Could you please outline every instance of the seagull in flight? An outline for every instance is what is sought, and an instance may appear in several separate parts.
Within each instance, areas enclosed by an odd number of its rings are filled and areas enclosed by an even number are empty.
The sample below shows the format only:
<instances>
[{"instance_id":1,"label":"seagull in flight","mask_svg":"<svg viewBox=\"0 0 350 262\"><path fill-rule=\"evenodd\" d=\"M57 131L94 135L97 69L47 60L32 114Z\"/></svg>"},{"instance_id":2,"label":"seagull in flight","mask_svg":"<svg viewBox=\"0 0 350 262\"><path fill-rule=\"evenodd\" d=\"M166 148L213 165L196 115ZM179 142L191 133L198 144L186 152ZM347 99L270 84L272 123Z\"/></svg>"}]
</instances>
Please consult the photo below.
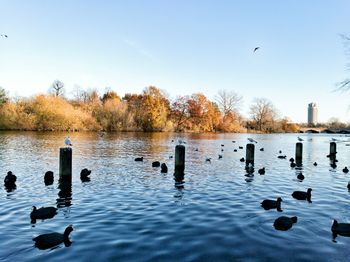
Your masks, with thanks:
<instances>
[{"instance_id":1,"label":"seagull in flight","mask_svg":"<svg viewBox=\"0 0 350 262\"><path fill-rule=\"evenodd\" d=\"M305 140L303 139L298 136L297 138L299 142L300 140L300 142L303 141Z\"/></svg>"},{"instance_id":2,"label":"seagull in flight","mask_svg":"<svg viewBox=\"0 0 350 262\"><path fill-rule=\"evenodd\" d=\"M1 38L2 37L8 38L8 35L4 34L1 34Z\"/></svg>"},{"instance_id":3,"label":"seagull in flight","mask_svg":"<svg viewBox=\"0 0 350 262\"><path fill-rule=\"evenodd\" d=\"M65 138L64 142L66 146L72 146L72 144L69 136Z\"/></svg>"},{"instance_id":4,"label":"seagull in flight","mask_svg":"<svg viewBox=\"0 0 350 262\"><path fill-rule=\"evenodd\" d=\"M255 47L253 51L254 53L261 47Z\"/></svg>"},{"instance_id":5,"label":"seagull in flight","mask_svg":"<svg viewBox=\"0 0 350 262\"><path fill-rule=\"evenodd\" d=\"M249 142L253 143L257 143L257 141L251 138L247 138Z\"/></svg>"}]
</instances>

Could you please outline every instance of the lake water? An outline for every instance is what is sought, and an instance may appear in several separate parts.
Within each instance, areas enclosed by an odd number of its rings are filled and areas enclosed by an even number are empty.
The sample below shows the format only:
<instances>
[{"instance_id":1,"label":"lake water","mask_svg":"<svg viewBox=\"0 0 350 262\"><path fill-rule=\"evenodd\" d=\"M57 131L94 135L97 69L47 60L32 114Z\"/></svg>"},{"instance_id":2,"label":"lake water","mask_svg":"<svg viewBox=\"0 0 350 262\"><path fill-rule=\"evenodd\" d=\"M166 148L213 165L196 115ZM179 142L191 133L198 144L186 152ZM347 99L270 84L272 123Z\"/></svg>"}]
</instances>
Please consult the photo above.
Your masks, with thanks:
<instances>
[{"instance_id":1,"label":"lake water","mask_svg":"<svg viewBox=\"0 0 350 262\"><path fill-rule=\"evenodd\" d=\"M326 156L329 152L330 137L348 141L350 137L338 135L310 134L274 134L270 135L234 134L123 133L117 134L75 133L70 135L73 145L73 175L71 188L64 190L58 184L59 148L63 146L64 133L0 132L0 171L2 182L8 170L17 175L17 188L9 193L2 184L0 192L0 261L350 261L350 238L339 236L332 242L331 221L336 218L340 222L350 222L350 194L347 188L350 175L342 172L343 167L350 166L350 147L343 142L337 144L338 168L332 169ZM62 244L53 249L41 250L34 247L32 238L40 234L56 231L61 233L71 223L75 229L70 236L72 243L68 248ZM181 189L174 186L174 159L169 159L174 153L177 139L186 140L185 186ZM252 137L258 141L255 152L255 176L249 177L245 176L244 164L238 160L245 155L245 150L237 147L247 145L247 137ZM303 166L301 172L306 176L302 183L295 178L299 170L290 168L288 158L295 157L295 145L298 135L305 139L303 143ZM58 214L53 219L39 220L32 225L29 215L33 206L59 206ZM281 215L298 217L298 221L289 231L276 231L273 226L274 220ZM262 209L260 202L265 199L275 199L281 196L283 212ZM312 187L312 202L294 200L290 194L295 190L305 190ZM168 174L161 174L159 168L152 168L151 163L156 160L167 163L169 170ZM54 185L45 186L43 176L48 169L55 172ZM82 168L92 169L90 182L81 182L79 174ZM266 174L262 176L257 173L257 168L266 167ZM277 159L280 149L287 159ZM144 156L144 162L135 162L134 158ZM211 163L205 161L206 157L212 157ZM218 159L218 154L223 154L222 159ZM258 151L263 146L265 151Z\"/></svg>"}]
</instances>

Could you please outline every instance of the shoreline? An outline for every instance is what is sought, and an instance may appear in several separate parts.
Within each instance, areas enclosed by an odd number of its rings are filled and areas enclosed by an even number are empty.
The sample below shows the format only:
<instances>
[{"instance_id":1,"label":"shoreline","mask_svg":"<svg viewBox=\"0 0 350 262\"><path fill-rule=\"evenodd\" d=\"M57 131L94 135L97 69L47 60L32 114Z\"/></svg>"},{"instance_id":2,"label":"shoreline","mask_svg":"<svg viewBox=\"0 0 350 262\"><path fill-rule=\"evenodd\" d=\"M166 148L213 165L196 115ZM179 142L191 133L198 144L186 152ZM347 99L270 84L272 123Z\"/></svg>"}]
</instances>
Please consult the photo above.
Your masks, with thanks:
<instances>
[{"instance_id":1,"label":"shoreline","mask_svg":"<svg viewBox=\"0 0 350 262\"><path fill-rule=\"evenodd\" d=\"M139 130L119 131L115 131L93 130L32 130L10 129L0 129L0 132L25 132L48 133L62 133L66 132L71 133L108 133L112 134L121 133L165 133L188 134L293 134L291 133L298 134L302 133L335 134L350 134L350 128L303 128L296 132L264 132L253 130L248 131L244 132L219 132L221 131L215 132L194 132L188 131L184 132L170 131L145 131Z\"/></svg>"}]
</instances>

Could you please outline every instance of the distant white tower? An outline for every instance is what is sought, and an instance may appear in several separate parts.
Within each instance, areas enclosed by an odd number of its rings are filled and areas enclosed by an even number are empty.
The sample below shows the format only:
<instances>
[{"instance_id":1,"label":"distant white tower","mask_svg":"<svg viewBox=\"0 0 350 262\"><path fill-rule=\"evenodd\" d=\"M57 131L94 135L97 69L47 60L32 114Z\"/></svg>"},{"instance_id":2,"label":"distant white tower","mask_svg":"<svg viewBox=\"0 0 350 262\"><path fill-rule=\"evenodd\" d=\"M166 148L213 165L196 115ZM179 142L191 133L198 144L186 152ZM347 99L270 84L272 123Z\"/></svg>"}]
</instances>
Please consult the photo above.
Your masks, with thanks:
<instances>
[{"instance_id":1,"label":"distant white tower","mask_svg":"<svg viewBox=\"0 0 350 262\"><path fill-rule=\"evenodd\" d=\"M317 123L318 110L316 106L316 103L309 103L308 106L308 124L311 125L316 125Z\"/></svg>"}]
</instances>

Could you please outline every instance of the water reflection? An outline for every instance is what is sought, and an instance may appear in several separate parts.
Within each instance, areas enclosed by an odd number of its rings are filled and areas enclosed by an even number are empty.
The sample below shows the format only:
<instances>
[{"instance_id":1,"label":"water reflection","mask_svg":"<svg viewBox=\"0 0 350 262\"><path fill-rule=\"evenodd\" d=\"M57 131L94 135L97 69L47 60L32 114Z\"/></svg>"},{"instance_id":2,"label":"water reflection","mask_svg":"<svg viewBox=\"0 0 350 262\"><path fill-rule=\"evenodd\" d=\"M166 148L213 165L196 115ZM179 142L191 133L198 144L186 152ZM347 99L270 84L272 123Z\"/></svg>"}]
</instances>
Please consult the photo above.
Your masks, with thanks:
<instances>
[{"instance_id":1,"label":"water reflection","mask_svg":"<svg viewBox=\"0 0 350 262\"><path fill-rule=\"evenodd\" d=\"M5 190L9 193L15 190L16 190L16 184L6 184L5 182L4 186Z\"/></svg>"},{"instance_id":2,"label":"water reflection","mask_svg":"<svg viewBox=\"0 0 350 262\"><path fill-rule=\"evenodd\" d=\"M174 195L175 201L176 204L180 204L180 205L184 204L183 198L184 196L184 188L183 186L181 187L176 187L176 191Z\"/></svg>"},{"instance_id":3,"label":"water reflection","mask_svg":"<svg viewBox=\"0 0 350 262\"><path fill-rule=\"evenodd\" d=\"M322 142L328 138L324 135L318 135L320 143L313 142L315 148L305 146L305 158L302 172L306 178L301 185L296 178L301 170L289 168L289 162L277 158L277 152L281 149L288 158L295 155L295 135L253 135L265 150L256 152L255 168L266 167L267 175L246 177L243 163L238 162L244 151L233 152L240 145L244 145L247 134L203 135L181 134L181 139L186 140L189 154L186 155L186 184L180 188L174 187L173 174L161 175L158 169L151 168L151 161L167 162L169 172L174 170L174 161L168 160L170 155L174 155L174 148L177 134L152 135L146 134L106 134L100 137L95 134L75 133L70 137L75 140L73 172L73 182L58 181L58 175L53 186L45 187L42 182L44 170L58 170L58 150L66 134L53 133L33 135L11 134L4 145L0 145L2 161L0 167L2 175L11 169L19 174L19 189L3 198L0 213L1 231L0 240L4 248L0 252L0 260L19 261L24 257L35 258L38 254L38 249L25 250L31 237L49 229L59 228L66 222L84 225L84 230L80 232L81 239L87 241L77 243L73 250L60 250L64 252L40 252L40 260L73 260L77 255L82 261L87 261L100 250L99 257L101 261L147 260L202 261L209 258L214 261L239 260L251 256L251 249L255 249L253 260L273 261L292 256L295 261L303 261L342 260L343 254L348 255L349 238L340 237L336 239L341 245L332 244L330 228L330 217L337 217L345 219L349 216L348 200L350 195L347 191L348 176L337 175L349 160L348 150L339 155L339 168L332 170L328 162L322 161L328 153L329 144ZM294 230L284 233L275 231L272 224L278 213L266 213L258 204L264 198L270 198L278 193L285 201L283 214L300 216L301 223ZM29 220L28 199L32 202L52 203L57 207L62 207L54 219L39 223L41 227L29 227L20 219L10 219L17 216ZM315 203L297 202L291 197L292 190L305 190L309 187L315 188ZM79 175L82 167L93 167L96 174L92 175L93 184L81 183ZM75 190L74 215L69 214L72 203L72 182ZM136 156L145 156L145 163L138 165L132 160ZM221 144L225 144L225 150L220 161L216 157ZM18 228L22 228L20 238L12 235ZM212 157L211 164L204 162L206 156ZM17 246L22 250L8 256ZM165 243L170 243L160 251L158 247ZM187 245L178 245L180 237ZM316 159L319 164L317 169L312 164ZM312 156L308 156L308 150L313 150ZM118 231L118 238L112 233ZM211 249L202 249L209 245ZM6 196L4 189L1 193ZM115 213L116 202L118 209Z\"/></svg>"},{"instance_id":4,"label":"water reflection","mask_svg":"<svg viewBox=\"0 0 350 262\"><path fill-rule=\"evenodd\" d=\"M60 178L58 187L59 191L57 201L57 207L60 208L64 207L68 207L72 205L71 200L72 202L72 186L71 177L69 178Z\"/></svg>"}]
</instances>

